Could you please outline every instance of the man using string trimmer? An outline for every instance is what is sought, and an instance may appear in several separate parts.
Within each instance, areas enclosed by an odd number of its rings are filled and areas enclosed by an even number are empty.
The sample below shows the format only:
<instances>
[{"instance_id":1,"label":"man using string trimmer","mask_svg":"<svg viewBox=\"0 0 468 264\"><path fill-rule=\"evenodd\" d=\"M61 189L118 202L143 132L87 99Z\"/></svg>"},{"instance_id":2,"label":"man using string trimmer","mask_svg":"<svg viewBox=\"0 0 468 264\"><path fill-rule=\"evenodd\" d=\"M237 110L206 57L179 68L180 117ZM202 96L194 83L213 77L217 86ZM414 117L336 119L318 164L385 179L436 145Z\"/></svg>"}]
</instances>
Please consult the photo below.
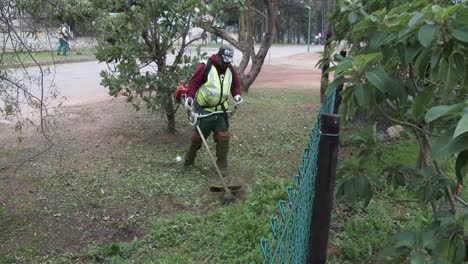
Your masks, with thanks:
<instances>
[{"instance_id":1,"label":"man using string trimmer","mask_svg":"<svg viewBox=\"0 0 468 264\"><path fill-rule=\"evenodd\" d=\"M193 165L196 157L197 152L201 147L203 142L202 135L205 139L213 132L216 145L216 163L222 175L227 177L228 171L228 164L227 159L229 148L229 141L230 137L228 115L228 98L230 93L235 101L236 107L243 102L241 95L240 82L237 74L231 63L233 59L234 52L233 48L227 45L222 45L216 54L214 54L204 63L200 63L197 67L191 79L188 84L185 103L186 108L205 117L198 119L198 126L194 125L194 130L191 137L191 144L184 160L184 167L186 168Z\"/></svg>"}]
</instances>

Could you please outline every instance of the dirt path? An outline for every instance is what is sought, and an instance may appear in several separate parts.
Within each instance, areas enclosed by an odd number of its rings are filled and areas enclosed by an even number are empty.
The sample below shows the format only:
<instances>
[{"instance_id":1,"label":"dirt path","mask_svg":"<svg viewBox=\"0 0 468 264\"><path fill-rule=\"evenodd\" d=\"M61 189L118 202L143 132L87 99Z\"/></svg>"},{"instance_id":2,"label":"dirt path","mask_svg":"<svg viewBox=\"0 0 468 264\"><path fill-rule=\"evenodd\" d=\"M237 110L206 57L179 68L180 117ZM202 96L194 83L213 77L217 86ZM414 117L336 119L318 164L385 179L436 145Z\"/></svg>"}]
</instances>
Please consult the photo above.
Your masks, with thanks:
<instances>
[{"instance_id":1,"label":"dirt path","mask_svg":"<svg viewBox=\"0 0 468 264\"><path fill-rule=\"evenodd\" d=\"M189 194L199 193L201 188L206 185L210 177L192 179L173 167L172 157L183 156L190 131L185 130L174 136L167 136L162 125L164 118L157 115L135 113L122 98L105 97L98 102L84 103L65 107L49 118L48 132L55 144L44 154L26 163L16 170L23 161L47 148L49 144L34 126L24 126L19 133L13 126L0 123L0 257L12 250L28 250L28 245L40 241L42 246L38 252L60 249L77 250L95 243L113 240L129 240L142 235L142 227L150 216L161 216L183 211L204 212L219 205L207 195L198 195L197 200L191 201ZM266 63L252 88L311 89L315 90L319 88L320 72L313 69L318 58L317 54L300 52L292 55L271 57L270 64ZM183 188L167 178L169 174L183 176L189 184ZM166 157L144 156L156 148L171 157L171 161L165 161ZM78 181L86 181L89 187L80 190ZM136 176L133 171L149 172L145 177ZM138 146L143 152L133 152L134 146ZM128 196L129 189L139 197ZM153 194L154 189L168 190ZM202 167L200 171L204 174L209 169ZM108 171L105 177L98 176L104 171ZM158 165L163 168L154 168L155 159ZM148 186L136 190L134 186Z\"/></svg>"}]
</instances>

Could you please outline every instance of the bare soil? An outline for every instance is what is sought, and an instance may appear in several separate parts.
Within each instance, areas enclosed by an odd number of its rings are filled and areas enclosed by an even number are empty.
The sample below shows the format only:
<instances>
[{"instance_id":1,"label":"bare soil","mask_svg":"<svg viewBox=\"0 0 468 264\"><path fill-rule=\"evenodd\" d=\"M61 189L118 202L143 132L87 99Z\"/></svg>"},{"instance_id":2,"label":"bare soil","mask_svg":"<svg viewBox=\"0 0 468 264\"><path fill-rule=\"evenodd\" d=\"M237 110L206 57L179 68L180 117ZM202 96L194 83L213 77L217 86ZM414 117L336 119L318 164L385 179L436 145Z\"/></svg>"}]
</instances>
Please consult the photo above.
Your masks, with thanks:
<instances>
[{"instance_id":1,"label":"bare soil","mask_svg":"<svg viewBox=\"0 0 468 264\"><path fill-rule=\"evenodd\" d=\"M80 171L88 171L91 175L105 166L112 166L111 170L116 174L123 173L125 168L142 166L145 164L134 164L128 155L138 155L138 153L127 153L131 146L140 145L146 148L167 148L175 144L181 149L185 150L190 131L182 131L174 135L168 135L157 117L153 122L140 123L123 98L110 98L100 102L66 107L54 116L50 116L46 131L54 143L50 148L50 143L40 134L40 127L26 126L16 132L13 125L0 124L0 257L13 251L25 248L34 241L42 241L43 245L40 251L78 250L96 243L106 242L117 239L127 241L143 236L143 228L148 215L169 215L177 212L192 211L199 213L210 210L216 205L208 199L201 208L181 203L172 194L157 194L157 199L141 197L133 197L120 201L112 201L112 196L106 197L106 186L98 179L90 178L92 188L88 190L77 190L74 175ZM260 88L282 89L285 93L289 89L318 89L320 81L320 71L312 69L318 59L317 54L302 53L278 59L274 65L265 64L259 76L251 89ZM63 191L51 193L43 184L49 177L63 177L66 176L59 186Z\"/></svg>"}]
</instances>

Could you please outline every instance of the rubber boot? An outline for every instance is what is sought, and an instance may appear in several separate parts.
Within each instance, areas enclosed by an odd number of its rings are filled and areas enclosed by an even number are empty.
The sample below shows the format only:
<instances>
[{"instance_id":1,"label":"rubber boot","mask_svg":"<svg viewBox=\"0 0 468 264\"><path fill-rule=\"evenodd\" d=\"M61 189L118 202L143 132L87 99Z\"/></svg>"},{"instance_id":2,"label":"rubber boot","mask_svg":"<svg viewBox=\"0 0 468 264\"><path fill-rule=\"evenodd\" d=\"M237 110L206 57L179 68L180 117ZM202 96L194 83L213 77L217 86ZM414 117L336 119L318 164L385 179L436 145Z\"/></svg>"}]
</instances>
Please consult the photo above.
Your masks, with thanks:
<instances>
[{"instance_id":1,"label":"rubber boot","mask_svg":"<svg viewBox=\"0 0 468 264\"><path fill-rule=\"evenodd\" d=\"M191 144L187 153L186 154L183 166L185 167L183 168L188 168L188 167L193 165L196 157L197 152L201 147L202 143L202 139L198 133L194 132L192 134L191 140Z\"/></svg>"},{"instance_id":2,"label":"rubber boot","mask_svg":"<svg viewBox=\"0 0 468 264\"><path fill-rule=\"evenodd\" d=\"M228 175L228 165L227 158L229 150L229 132L218 132L218 136L217 141L216 148L217 164L220 170L223 177L229 176Z\"/></svg>"}]
</instances>

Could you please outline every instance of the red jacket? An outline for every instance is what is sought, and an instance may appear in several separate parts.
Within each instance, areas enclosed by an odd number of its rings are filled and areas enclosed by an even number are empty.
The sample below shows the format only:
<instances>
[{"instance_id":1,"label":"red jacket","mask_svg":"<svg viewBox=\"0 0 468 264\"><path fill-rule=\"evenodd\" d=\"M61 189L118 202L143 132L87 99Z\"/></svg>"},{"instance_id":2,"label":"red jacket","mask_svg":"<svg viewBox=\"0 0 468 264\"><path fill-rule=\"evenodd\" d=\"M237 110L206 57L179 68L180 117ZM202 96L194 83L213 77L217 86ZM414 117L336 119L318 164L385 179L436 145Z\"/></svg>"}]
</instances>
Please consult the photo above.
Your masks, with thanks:
<instances>
[{"instance_id":1,"label":"red jacket","mask_svg":"<svg viewBox=\"0 0 468 264\"><path fill-rule=\"evenodd\" d=\"M197 91L203 83L202 82L203 77L205 70L205 63L200 63L197 67L191 79L188 84L187 97L195 98L194 97ZM240 82L236 71L232 72L233 78L230 91L232 96L241 95ZM220 65L217 65L215 61L216 54L214 54L209 58L213 67L215 65L218 74L225 74L226 68Z\"/></svg>"}]
</instances>

